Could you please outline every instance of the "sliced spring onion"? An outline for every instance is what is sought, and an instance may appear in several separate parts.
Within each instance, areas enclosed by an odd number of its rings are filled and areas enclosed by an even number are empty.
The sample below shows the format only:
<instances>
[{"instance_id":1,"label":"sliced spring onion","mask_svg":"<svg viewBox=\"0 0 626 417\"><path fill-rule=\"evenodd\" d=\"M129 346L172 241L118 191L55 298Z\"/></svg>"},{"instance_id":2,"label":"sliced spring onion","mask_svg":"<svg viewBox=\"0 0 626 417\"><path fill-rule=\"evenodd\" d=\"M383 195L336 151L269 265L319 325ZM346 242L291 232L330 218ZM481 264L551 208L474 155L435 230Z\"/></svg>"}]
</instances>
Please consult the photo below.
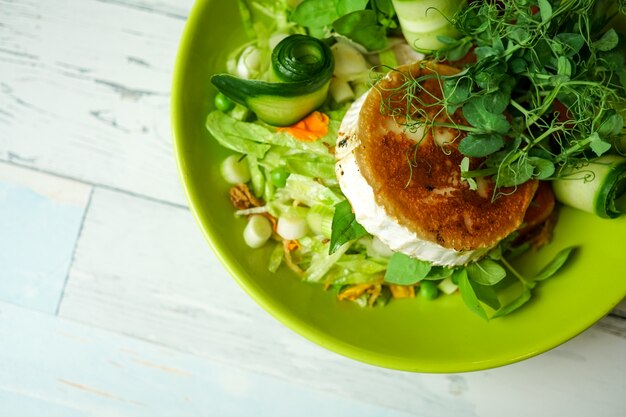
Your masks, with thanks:
<instances>
[{"instance_id":1,"label":"sliced spring onion","mask_svg":"<svg viewBox=\"0 0 626 417\"><path fill-rule=\"evenodd\" d=\"M335 63L335 67L333 72L333 76L350 81L367 76L371 67L360 52L349 44L345 42L338 42L331 47Z\"/></svg>"},{"instance_id":2,"label":"sliced spring onion","mask_svg":"<svg viewBox=\"0 0 626 417\"><path fill-rule=\"evenodd\" d=\"M355 95L348 81L344 79L338 78L333 78L330 85L329 90L331 96L336 103L340 104L346 102L351 101L355 99Z\"/></svg>"},{"instance_id":3,"label":"sliced spring onion","mask_svg":"<svg viewBox=\"0 0 626 417\"><path fill-rule=\"evenodd\" d=\"M614 218L626 213L626 158L614 155L607 155L592 160L585 166L566 172L564 177L553 182L553 187L557 200L569 206L606 218Z\"/></svg>"},{"instance_id":4,"label":"sliced spring onion","mask_svg":"<svg viewBox=\"0 0 626 417\"><path fill-rule=\"evenodd\" d=\"M272 235L272 226L269 220L265 217L261 215L252 215L249 219L243 233L246 244L252 248L258 248L264 245Z\"/></svg>"},{"instance_id":5,"label":"sliced spring onion","mask_svg":"<svg viewBox=\"0 0 626 417\"><path fill-rule=\"evenodd\" d=\"M290 240L294 240L299 239L306 235L308 231L307 223L305 218L292 216L282 216L278 218L277 227L277 232L283 239Z\"/></svg>"},{"instance_id":6,"label":"sliced spring onion","mask_svg":"<svg viewBox=\"0 0 626 417\"><path fill-rule=\"evenodd\" d=\"M231 155L224 159L220 167L221 174L226 181L231 184L247 183L250 179L250 171L248 165L248 161L242 158L242 155Z\"/></svg>"},{"instance_id":7,"label":"sliced spring onion","mask_svg":"<svg viewBox=\"0 0 626 417\"><path fill-rule=\"evenodd\" d=\"M352 87L348 81L342 78L333 78L330 85L329 90L330 95L336 103L340 104L355 100L355 93Z\"/></svg>"},{"instance_id":8,"label":"sliced spring onion","mask_svg":"<svg viewBox=\"0 0 626 417\"><path fill-rule=\"evenodd\" d=\"M256 78L263 71L262 64L262 52L257 47L250 45L243 50L237 62L236 71L237 75L243 79L247 79Z\"/></svg>"},{"instance_id":9,"label":"sliced spring onion","mask_svg":"<svg viewBox=\"0 0 626 417\"><path fill-rule=\"evenodd\" d=\"M451 23L451 20L455 15L465 4L467 0L392 0L403 33L408 42L415 50L427 52L440 49L445 46L437 37L442 36L455 38L459 36L458 32Z\"/></svg>"},{"instance_id":10,"label":"sliced spring onion","mask_svg":"<svg viewBox=\"0 0 626 417\"><path fill-rule=\"evenodd\" d=\"M307 212L307 222L309 227L315 234L323 236L327 238L331 238L332 229L333 209L322 205L315 205Z\"/></svg>"}]
</instances>

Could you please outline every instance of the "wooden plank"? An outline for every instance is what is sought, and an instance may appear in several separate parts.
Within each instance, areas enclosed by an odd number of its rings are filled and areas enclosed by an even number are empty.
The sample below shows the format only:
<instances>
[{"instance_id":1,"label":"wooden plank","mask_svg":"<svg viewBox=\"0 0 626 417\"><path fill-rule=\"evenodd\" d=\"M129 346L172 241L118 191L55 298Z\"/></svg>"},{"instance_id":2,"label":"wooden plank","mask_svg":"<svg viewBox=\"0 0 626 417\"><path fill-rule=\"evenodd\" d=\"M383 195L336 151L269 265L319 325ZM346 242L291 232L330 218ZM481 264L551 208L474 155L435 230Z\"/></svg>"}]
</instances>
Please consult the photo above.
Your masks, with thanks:
<instances>
[{"instance_id":1,"label":"wooden plank","mask_svg":"<svg viewBox=\"0 0 626 417\"><path fill-rule=\"evenodd\" d=\"M292 385L278 379L239 369L224 366L205 359L51 316L0 303L0 370L0 415L8 417L107 417L114 416L137 417L194 417L198 416L259 417L293 416L340 417L354 415L365 417L385 416L394 417L409 417L405 413L366 404Z\"/></svg>"},{"instance_id":2,"label":"wooden plank","mask_svg":"<svg viewBox=\"0 0 626 417\"><path fill-rule=\"evenodd\" d=\"M4 163L0 163L0 266L0 299L23 306L55 314L58 307L80 229L91 191L91 187L85 184L60 178Z\"/></svg>"},{"instance_id":3,"label":"wooden plank","mask_svg":"<svg viewBox=\"0 0 626 417\"><path fill-rule=\"evenodd\" d=\"M473 415L471 410L480 410L480 416L500 416L503 409L510 415L536 415L539 405L528 398L540 398L546 409L561 410L564 416L614 415L626 405L626 398L619 393L626 382L626 339L595 327L557 349L521 363L495 370L459 375L422 375L379 369L349 360L327 351L292 333L253 303L230 279L202 239L189 213L184 209L159 204L110 191L97 189L94 194L78 247L60 312L62 316L212 359L224 364L278 377L292 384L337 394L342 397L427 416Z\"/></svg>"},{"instance_id":4,"label":"wooden plank","mask_svg":"<svg viewBox=\"0 0 626 417\"><path fill-rule=\"evenodd\" d=\"M171 78L178 41L184 25L184 18L192 4L192 0L135 1L131 0L107 1L28 0L18 1L0 0L1 15L0 36L0 159L87 182L104 185L180 205L186 204L173 159L169 119L169 101Z\"/></svg>"}]
</instances>

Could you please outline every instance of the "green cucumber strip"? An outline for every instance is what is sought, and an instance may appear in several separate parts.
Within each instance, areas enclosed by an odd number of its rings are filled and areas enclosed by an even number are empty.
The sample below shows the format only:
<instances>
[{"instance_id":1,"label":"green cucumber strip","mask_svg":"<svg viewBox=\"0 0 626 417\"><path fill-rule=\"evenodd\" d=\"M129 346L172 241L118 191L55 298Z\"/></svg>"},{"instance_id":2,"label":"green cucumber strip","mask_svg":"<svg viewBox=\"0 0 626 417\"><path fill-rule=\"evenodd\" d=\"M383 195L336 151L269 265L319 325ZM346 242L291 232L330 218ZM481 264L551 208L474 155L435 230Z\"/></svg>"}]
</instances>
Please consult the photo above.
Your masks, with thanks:
<instances>
[{"instance_id":1,"label":"green cucumber strip","mask_svg":"<svg viewBox=\"0 0 626 417\"><path fill-rule=\"evenodd\" d=\"M247 107L251 110L256 113L259 118L269 124L277 126L289 126L299 121L315 109L322 105L326 99L329 83L327 83L322 88L311 93L298 96L275 96L263 95L255 96L247 98Z\"/></svg>"},{"instance_id":2,"label":"green cucumber strip","mask_svg":"<svg viewBox=\"0 0 626 417\"><path fill-rule=\"evenodd\" d=\"M466 3L466 0L392 0L403 33L408 43L417 51L426 52L442 49L445 45L437 38L440 36L456 38L460 35L451 22L451 20Z\"/></svg>"},{"instance_id":3,"label":"green cucumber strip","mask_svg":"<svg viewBox=\"0 0 626 417\"><path fill-rule=\"evenodd\" d=\"M606 218L615 218L626 212L626 158L614 155L606 155L590 161L588 165L568 171L563 179L553 181L553 187L557 200L566 205Z\"/></svg>"}]
</instances>

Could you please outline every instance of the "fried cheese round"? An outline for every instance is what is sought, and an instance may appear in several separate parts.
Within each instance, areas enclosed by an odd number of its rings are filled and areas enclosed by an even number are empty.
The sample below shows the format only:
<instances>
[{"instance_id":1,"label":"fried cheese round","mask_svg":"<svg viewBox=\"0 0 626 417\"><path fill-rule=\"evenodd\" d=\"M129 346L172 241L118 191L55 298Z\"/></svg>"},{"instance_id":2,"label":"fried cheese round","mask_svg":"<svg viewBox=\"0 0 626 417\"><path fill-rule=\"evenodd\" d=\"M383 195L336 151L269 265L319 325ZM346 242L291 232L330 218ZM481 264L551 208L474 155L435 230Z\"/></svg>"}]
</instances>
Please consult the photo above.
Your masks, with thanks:
<instances>
[{"instance_id":1,"label":"fried cheese round","mask_svg":"<svg viewBox=\"0 0 626 417\"><path fill-rule=\"evenodd\" d=\"M429 62L418 62L392 71L370 90L360 111L357 128L358 145L353 151L360 173L374 191L376 202L399 224L407 228L421 238L457 251L466 251L491 247L519 228L537 189L537 181L532 180L518 186L498 189L498 198L493 198L495 183L490 179L478 178L478 190L471 190L467 182L461 179L460 166L463 156L457 149L459 142L467 135L453 126L468 125L460 109L450 117L442 106L441 76L456 74L459 69ZM471 159L471 167L479 166L480 160Z\"/></svg>"}]
</instances>

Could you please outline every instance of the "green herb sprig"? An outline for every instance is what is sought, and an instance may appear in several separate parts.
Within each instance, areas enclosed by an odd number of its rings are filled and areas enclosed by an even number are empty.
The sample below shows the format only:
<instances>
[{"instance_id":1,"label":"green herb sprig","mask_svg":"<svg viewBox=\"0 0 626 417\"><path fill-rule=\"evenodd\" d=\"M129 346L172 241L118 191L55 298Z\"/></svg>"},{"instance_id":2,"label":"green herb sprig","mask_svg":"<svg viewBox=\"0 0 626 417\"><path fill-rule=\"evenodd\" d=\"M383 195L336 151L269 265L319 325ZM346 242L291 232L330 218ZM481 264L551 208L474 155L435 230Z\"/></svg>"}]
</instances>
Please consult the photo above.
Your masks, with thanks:
<instances>
[{"instance_id":1,"label":"green herb sprig","mask_svg":"<svg viewBox=\"0 0 626 417\"><path fill-rule=\"evenodd\" d=\"M463 136L458 143L458 150L468 158L482 158L480 163L461 169L462 177L470 182L477 177L494 177L497 192L503 187L514 187L531 179L556 179L569 167L582 165L591 158L618 150L617 144L623 135L626 113L626 40L612 25L626 14L626 0L503 0L498 2L473 1L455 17L453 22L461 34L460 39L441 38L448 48L432 58L452 60L459 59L464 51L473 50L476 60L454 76L438 76L444 97L428 106L439 106L451 114L460 109L468 124L458 125L427 117L417 97L422 79L407 76L405 83L395 90L402 91L401 99L412 104L400 110L407 126L445 126L457 128ZM387 112L398 118L395 100L401 95L396 94L382 104Z\"/></svg>"}]
</instances>

